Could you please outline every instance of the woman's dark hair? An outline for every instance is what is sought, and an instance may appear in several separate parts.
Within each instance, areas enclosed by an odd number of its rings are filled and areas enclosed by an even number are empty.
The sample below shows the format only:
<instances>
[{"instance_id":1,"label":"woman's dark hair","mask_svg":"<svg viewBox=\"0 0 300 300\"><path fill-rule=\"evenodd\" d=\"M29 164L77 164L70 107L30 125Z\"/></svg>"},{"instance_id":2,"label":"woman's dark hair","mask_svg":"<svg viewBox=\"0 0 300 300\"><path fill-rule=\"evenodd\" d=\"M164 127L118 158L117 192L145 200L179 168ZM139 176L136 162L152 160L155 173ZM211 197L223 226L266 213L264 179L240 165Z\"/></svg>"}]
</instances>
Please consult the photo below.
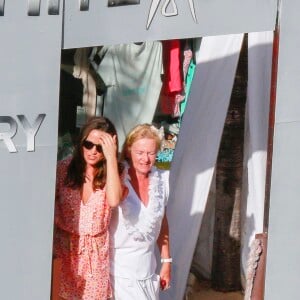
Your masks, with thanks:
<instances>
[{"instance_id":1,"label":"woman's dark hair","mask_svg":"<svg viewBox=\"0 0 300 300\"><path fill-rule=\"evenodd\" d=\"M69 165L68 168L65 180L65 184L73 188L80 188L85 181L85 173L86 163L83 156L83 142L85 141L92 130L100 130L110 134L117 137L117 133L115 128L111 121L104 117L91 117L88 121L81 129L78 139L78 141L74 149L73 156ZM106 177L107 169L106 160L103 156L103 159L97 163L97 172L94 178L93 185L93 189L103 188L106 182ZM119 164L119 172L121 172L121 164ZM118 150L115 155L118 156Z\"/></svg>"}]
</instances>

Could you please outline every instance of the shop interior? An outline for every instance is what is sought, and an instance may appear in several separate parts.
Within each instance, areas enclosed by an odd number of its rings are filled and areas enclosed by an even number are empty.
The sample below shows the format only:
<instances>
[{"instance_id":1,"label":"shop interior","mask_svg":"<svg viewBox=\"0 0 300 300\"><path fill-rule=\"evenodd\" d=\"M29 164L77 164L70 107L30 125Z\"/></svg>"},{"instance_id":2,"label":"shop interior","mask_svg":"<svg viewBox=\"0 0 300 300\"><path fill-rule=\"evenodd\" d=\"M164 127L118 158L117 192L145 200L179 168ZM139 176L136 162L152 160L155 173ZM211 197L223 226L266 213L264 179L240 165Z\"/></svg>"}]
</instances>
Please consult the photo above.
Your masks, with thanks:
<instances>
[{"instance_id":1,"label":"shop interior","mask_svg":"<svg viewBox=\"0 0 300 300\"><path fill-rule=\"evenodd\" d=\"M197 66L196 57L201 49L202 38L140 42L128 44L61 50L61 69L59 115L59 131L57 160L61 160L71 154L80 128L89 117L96 115L103 115L111 119L118 131L120 148L128 130L139 123L151 123L161 130L163 142L157 157L157 167L172 170L172 162L189 98L193 80ZM245 33L235 73L229 105L227 110L214 173L207 202L214 202L214 210L208 209L204 213L202 223L210 219L213 220L213 235L208 237L205 228L201 226L192 261L185 293L185 300L202 299L201 295L196 298L199 288L195 291L192 282L197 281L203 291L203 281L205 286L221 292L238 292L237 299L241 299L246 285L241 278L241 237L242 223L240 207L242 194L243 174L245 122L248 76L248 37ZM205 270L201 264L203 247L210 247L210 271ZM55 291L58 279L54 269L58 268L54 263L52 300L56 300ZM207 237L204 245L202 236ZM191 128L196 134L198 130Z\"/></svg>"}]
</instances>

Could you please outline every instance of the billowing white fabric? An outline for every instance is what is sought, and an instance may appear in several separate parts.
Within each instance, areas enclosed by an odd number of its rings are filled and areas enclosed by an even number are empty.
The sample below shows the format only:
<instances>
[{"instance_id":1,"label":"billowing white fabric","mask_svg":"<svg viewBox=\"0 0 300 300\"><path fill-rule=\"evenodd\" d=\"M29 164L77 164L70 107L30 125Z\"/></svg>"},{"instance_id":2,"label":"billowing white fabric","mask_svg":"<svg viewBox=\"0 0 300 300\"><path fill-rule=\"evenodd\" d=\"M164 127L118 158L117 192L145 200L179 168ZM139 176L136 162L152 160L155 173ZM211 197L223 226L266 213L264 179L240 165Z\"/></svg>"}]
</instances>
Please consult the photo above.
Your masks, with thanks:
<instances>
[{"instance_id":1,"label":"billowing white fabric","mask_svg":"<svg viewBox=\"0 0 300 300\"><path fill-rule=\"evenodd\" d=\"M248 90L246 111L245 134L244 161L245 171L244 169L243 188L242 213L242 220L241 224L243 224L241 239L242 246L241 251L242 281L244 284L247 268L247 262L251 245L255 237L255 234L263 232L264 203L265 195L266 160L267 156L268 123L269 117L270 90L271 78L272 54L273 32L248 33Z\"/></svg>"},{"instance_id":2,"label":"billowing white fabric","mask_svg":"<svg viewBox=\"0 0 300 300\"><path fill-rule=\"evenodd\" d=\"M192 262L192 271L196 275L198 274L207 279L211 279L212 265L213 262L212 257L214 237L215 214L216 194L216 180L215 175L212 180L210 189L204 213L202 217L200 230L198 235L198 239L196 244Z\"/></svg>"},{"instance_id":3,"label":"billowing white fabric","mask_svg":"<svg viewBox=\"0 0 300 300\"><path fill-rule=\"evenodd\" d=\"M182 300L184 295L188 275L202 219L206 204L217 156L225 119L230 99L236 69L243 37L243 34L204 37L201 42L197 63L188 103L182 122L181 129L175 151L170 174L170 198L167 211L170 229L171 251L173 258L171 287L168 291L161 293L161 299Z\"/></svg>"}]
</instances>

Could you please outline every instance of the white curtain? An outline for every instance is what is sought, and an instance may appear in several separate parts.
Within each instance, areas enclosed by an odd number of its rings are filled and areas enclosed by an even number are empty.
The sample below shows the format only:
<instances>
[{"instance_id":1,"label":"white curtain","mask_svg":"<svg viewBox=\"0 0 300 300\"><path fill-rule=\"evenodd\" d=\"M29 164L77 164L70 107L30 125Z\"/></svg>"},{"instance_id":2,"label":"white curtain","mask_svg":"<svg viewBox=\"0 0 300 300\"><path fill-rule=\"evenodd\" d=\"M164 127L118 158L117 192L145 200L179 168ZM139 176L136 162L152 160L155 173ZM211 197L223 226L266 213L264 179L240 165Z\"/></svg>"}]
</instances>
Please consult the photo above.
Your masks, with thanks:
<instances>
[{"instance_id":1,"label":"white curtain","mask_svg":"<svg viewBox=\"0 0 300 300\"><path fill-rule=\"evenodd\" d=\"M242 217L241 244L241 273L242 283L245 288L247 264L250 248L256 234L263 231L264 204L265 192L265 181L268 127L271 71L273 32L249 33L248 38L249 57L248 58L248 96L246 108L245 131L244 160L244 172L242 202L241 213ZM193 261L193 268L207 279L211 277L214 216L215 195L213 186L210 191L210 195L206 207L204 216L201 223L201 227L196 246Z\"/></svg>"},{"instance_id":2,"label":"white curtain","mask_svg":"<svg viewBox=\"0 0 300 300\"><path fill-rule=\"evenodd\" d=\"M244 162L243 195L242 204L242 216L241 255L241 271L243 284L245 284L245 280L248 258L250 247L255 237L255 234L263 232L264 203L265 195L265 183L266 167L267 149L268 127L271 77L272 55L273 32L248 33L248 88L246 112L245 135Z\"/></svg>"},{"instance_id":3,"label":"white curtain","mask_svg":"<svg viewBox=\"0 0 300 300\"><path fill-rule=\"evenodd\" d=\"M230 99L236 69L243 37L243 34L204 37L201 42L199 54L197 58L197 65L188 102L183 119L171 169L170 180L171 193L167 211L169 220L171 244L171 251L173 258L172 286L168 291L161 293L161 299L182 300L184 295L186 284L203 214L205 209L218 151L225 119Z\"/></svg>"}]
</instances>

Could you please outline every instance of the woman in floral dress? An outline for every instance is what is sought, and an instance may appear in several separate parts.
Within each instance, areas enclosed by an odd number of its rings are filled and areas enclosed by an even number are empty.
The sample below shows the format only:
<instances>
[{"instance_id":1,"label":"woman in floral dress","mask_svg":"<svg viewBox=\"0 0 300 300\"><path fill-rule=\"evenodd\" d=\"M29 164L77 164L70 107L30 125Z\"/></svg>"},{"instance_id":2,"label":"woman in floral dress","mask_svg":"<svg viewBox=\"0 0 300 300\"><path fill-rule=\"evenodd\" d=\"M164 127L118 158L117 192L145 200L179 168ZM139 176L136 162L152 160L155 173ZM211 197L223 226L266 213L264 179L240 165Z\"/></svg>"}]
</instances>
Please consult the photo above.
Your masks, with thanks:
<instances>
[{"instance_id":1,"label":"woman in floral dress","mask_svg":"<svg viewBox=\"0 0 300 300\"><path fill-rule=\"evenodd\" d=\"M73 157L58 162L55 210L55 226L54 249L55 256L61 259L61 270L59 294L61 299L74 300L108 300L112 295L109 276L109 239L108 226L110 219L111 209L119 204L125 192L120 179L120 168L117 161L117 136L115 128L108 119L100 117L94 117L82 128L79 138L79 143L75 148Z\"/></svg>"},{"instance_id":2,"label":"woman in floral dress","mask_svg":"<svg viewBox=\"0 0 300 300\"><path fill-rule=\"evenodd\" d=\"M121 154L125 164L124 180L128 190L127 196L113 213L110 228L112 243L111 267L112 283L115 300L159 300L159 289L165 290L170 286L171 272L171 260L169 246L169 237L168 224L165 209L167 203L169 191L169 171L157 169L154 165L161 141L159 132L154 126L147 124L137 126L128 134ZM156 275L156 260L154 252L157 243L160 252L162 264L160 270Z\"/></svg>"}]
</instances>

